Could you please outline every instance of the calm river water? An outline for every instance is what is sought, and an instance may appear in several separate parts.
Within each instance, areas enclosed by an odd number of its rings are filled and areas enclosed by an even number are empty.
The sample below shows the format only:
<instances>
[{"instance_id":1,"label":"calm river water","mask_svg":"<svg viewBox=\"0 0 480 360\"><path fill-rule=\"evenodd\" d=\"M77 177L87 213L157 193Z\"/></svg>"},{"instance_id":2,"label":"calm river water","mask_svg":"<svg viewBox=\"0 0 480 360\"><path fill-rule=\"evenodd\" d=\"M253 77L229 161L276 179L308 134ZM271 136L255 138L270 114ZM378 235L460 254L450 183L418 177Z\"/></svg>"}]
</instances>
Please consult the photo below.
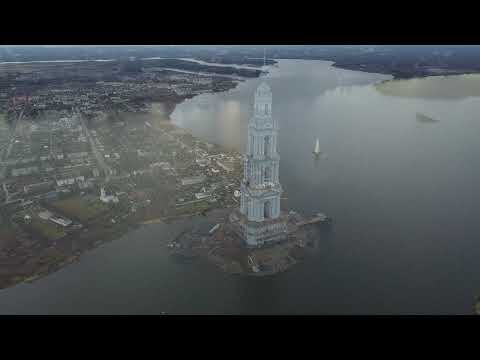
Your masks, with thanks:
<instances>
[{"instance_id":1,"label":"calm river water","mask_svg":"<svg viewBox=\"0 0 480 360\"><path fill-rule=\"evenodd\" d=\"M266 80L273 91L273 113L279 121L280 180L286 192L288 207L307 214L320 210L332 216L335 222L332 232L321 239L318 254L287 272L274 277L257 279L228 276L203 263L177 264L167 256L165 244L188 223L147 225L81 257L81 261L41 280L0 291L0 313L69 314L158 314L162 312L179 314L471 314L475 297L480 294L480 224L478 218L480 171L477 155L480 151L480 75L469 75L382 82L390 76L337 69L322 61L283 60L264 79L248 80L229 92L199 96L180 105L171 116L174 123L189 129L198 137L243 151L254 91L261 81ZM315 162L311 155L316 137L327 156ZM439 121L420 122L417 113Z\"/></svg>"}]
</instances>

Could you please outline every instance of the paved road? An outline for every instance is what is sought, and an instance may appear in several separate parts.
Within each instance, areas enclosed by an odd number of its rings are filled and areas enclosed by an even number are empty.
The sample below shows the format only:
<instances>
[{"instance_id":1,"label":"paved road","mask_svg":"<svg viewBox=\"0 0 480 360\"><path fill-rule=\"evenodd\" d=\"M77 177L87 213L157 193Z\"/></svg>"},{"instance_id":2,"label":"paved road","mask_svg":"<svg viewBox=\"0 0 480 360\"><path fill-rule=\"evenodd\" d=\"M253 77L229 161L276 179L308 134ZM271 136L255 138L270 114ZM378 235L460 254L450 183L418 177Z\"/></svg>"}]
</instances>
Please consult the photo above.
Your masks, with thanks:
<instances>
[{"instance_id":1,"label":"paved road","mask_svg":"<svg viewBox=\"0 0 480 360\"><path fill-rule=\"evenodd\" d=\"M10 155L15 139L16 130L19 122L20 122L23 117L24 112L23 108L19 115L14 121L11 131L10 136L10 140L8 145L6 149L3 150L1 157L1 162L0 179L4 179L5 178L7 166L3 166L3 162L7 160Z\"/></svg>"},{"instance_id":2,"label":"paved road","mask_svg":"<svg viewBox=\"0 0 480 360\"><path fill-rule=\"evenodd\" d=\"M82 114L76 109L75 108L74 112L78 117L80 121L87 138L89 141L94 155L100 168L104 171L107 182L110 178L111 173L111 168L107 165L101 153L97 148L94 140L86 124Z\"/></svg>"}]
</instances>

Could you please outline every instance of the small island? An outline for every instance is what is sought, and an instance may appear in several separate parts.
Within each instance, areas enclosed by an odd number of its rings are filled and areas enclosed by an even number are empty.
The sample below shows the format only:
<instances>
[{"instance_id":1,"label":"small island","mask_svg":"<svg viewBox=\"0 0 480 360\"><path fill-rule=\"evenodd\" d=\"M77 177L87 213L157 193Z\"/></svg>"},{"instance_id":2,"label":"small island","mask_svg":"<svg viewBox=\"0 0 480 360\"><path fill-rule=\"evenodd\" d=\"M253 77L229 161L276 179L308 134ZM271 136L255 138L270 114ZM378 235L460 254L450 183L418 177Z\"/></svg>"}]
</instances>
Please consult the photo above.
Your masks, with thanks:
<instances>
[{"instance_id":1,"label":"small island","mask_svg":"<svg viewBox=\"0 0 480 360\"><path fill-rule=\"evenodd\" d=\"M422 123L435 123L440 121L438 120L421 113L417 112L416 114L416 118L417 122Z\"/></svg>"},{"instance_id":2,"label":"small island","mask_svg":"<svg viewBox=\"0 0 480 360\"><path fill-rule=\"evenodd\" d=\"M312 226L331 223L331 219L322 213L307 218L293 211L282 211L280 205L283 190L279 180L279 167L280 157L277 151L278 123L272 116L272 93L270 88L264 81L256 90L254 100L254 112L249 122L246 151L243 162L244 166L240 189L234 192L240 201L239 208L229 212L216 224L210 223L211 228L208 232L196 230L186 232L168 246L173 250L172 256L189 259L200 256L211 261L228 273L262 276L277 274L291 267L304 257L306 244L318 241L319 234Z\"/></svg>"},{"instance_id":3,"label":"small island","mask_svg":"<svg viewBox=\"0 0 480 360\"><path fill-rule=\"evenodd\" d=\"M227 209L213 211L207 215L208 219L207 223L198 228L185 231L168 244L172 257L176 260L181 262L197 260L202 260L213 264L228 274L254 276L267 276L286 271L309 255L318 250L322 231L327 231L331 225L331 219L321 216L313 216L307 219L295 212L285 214L288 219L286 237L281 241L254 248L246 246L231 222L230 217L234 211Z\"/></svg>"}]
</instances>

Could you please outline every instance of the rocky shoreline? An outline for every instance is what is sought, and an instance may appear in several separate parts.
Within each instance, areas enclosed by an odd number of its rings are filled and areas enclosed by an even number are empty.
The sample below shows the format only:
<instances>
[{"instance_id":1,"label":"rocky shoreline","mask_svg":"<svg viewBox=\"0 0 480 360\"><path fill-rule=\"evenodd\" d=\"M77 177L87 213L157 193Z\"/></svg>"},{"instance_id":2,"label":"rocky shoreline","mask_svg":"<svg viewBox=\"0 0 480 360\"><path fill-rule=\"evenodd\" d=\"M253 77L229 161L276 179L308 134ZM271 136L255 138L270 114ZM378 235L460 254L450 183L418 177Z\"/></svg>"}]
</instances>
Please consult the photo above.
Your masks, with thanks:
<instances>
[{"instance_id":1,"label":"rocky shoreline","mask_svg":"<svg viewBox=\"0 0 480 360\"><path fill-rule=\"evenodd\" d=\"M206 224L199 228L185 230L168 244L172 258L181 261L191 261L198 260L212 264L227 274L259 277L275 275L287 271L302 261L317 249L321 240L321 230L330 228L331 222L309 224L309 219L299 214L292 212L286 215L288 226L287 238L282 242L259 248L247 248L235 233L229 220L231 209L218 209L211 212Z\"/></svg>"}]
</instances>

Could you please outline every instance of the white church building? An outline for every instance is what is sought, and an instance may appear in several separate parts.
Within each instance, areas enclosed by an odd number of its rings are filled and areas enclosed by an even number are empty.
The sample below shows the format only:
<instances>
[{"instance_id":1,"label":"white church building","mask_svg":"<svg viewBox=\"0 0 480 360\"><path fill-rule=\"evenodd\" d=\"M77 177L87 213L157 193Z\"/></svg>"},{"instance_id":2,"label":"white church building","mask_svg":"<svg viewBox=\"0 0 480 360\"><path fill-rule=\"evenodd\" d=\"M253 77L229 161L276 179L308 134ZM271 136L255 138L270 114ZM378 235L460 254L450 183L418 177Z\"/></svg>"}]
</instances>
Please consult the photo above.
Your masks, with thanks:
<instances>
[{"instance_id":1,"label":"white church building","mask_svg":"<svg viewBox=\"0 0 480 360\"><path fill-rule=\"evenodd\" d=\"M114 195L107 195L104 187L101 188L100 196L100 200L104 203L118 203L119 201L118 197Z\"/></svg>"}]
</instances>

